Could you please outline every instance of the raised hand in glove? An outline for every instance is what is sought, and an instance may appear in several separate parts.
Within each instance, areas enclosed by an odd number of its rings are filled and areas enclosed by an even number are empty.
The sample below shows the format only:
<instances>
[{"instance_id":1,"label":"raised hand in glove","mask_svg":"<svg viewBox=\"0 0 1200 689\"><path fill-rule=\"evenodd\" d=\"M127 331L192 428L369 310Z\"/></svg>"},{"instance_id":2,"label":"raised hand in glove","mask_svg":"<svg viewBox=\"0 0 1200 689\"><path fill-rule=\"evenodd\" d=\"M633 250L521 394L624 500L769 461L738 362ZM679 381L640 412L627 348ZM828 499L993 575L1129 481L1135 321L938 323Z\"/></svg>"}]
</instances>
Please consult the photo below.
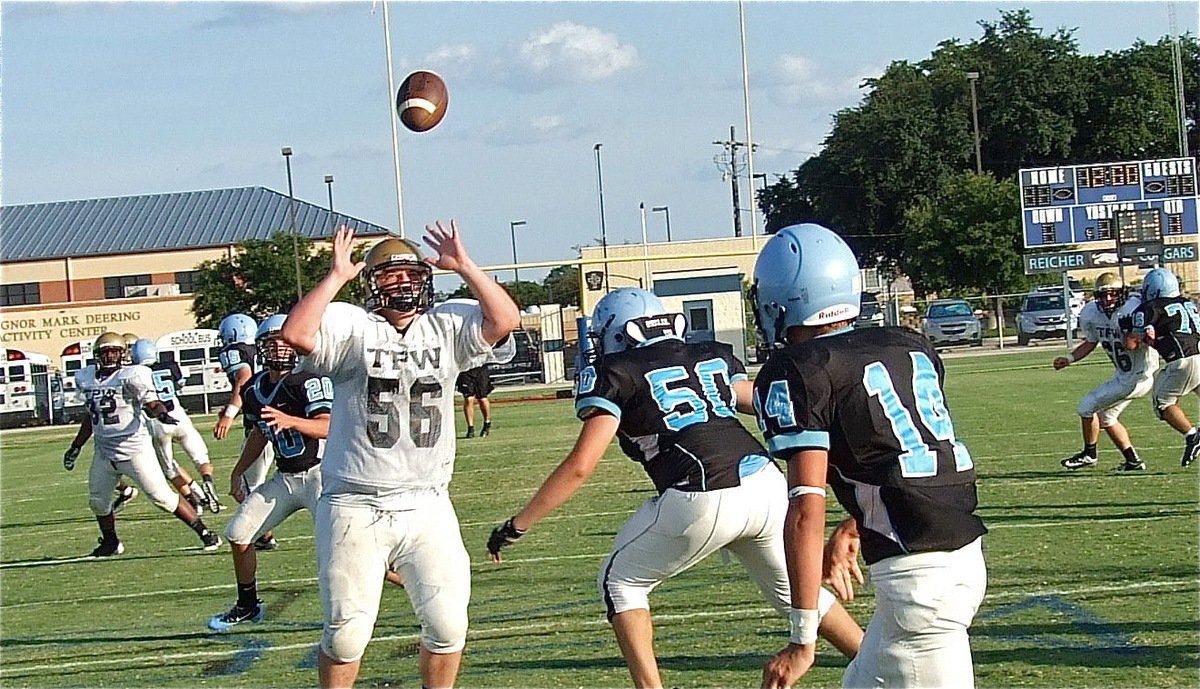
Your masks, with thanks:
<instances>
[{"instance_id":1,"label":"raised hand in glove","mask_svg":"<svg viewBox=\"0 0 1200 689\"><path fill-rule=\"evenodd\" d=\"M495 562L500 562L502 559L500 555L501 549L513 543L521 537L525 532L516 528L512 518L510 518L502 524L494 528L488 540L487 545L490 559Z\"/></svg>"},{"instance_id":2,"label":"raised hand in glove","mask_svg":"<svg viewBox=\"0 0 1200 689\"><path fill-rule=\"evenodd\" d=\"M73 445L65 451L63 458L63 463L65 470L70 471L74 469L76 461L81 451L79 447Z\"/></svg>"}]
</instances>

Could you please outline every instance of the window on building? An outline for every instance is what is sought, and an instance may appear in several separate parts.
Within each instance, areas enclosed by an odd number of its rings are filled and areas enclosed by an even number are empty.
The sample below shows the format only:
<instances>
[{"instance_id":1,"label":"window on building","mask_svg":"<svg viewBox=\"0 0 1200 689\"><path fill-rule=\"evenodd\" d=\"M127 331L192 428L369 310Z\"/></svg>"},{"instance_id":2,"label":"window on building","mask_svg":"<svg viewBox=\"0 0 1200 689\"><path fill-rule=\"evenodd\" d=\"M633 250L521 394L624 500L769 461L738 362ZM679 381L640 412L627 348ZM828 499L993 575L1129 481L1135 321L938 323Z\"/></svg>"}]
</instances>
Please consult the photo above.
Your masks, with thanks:
<instances>
[{"instance_id":1,"label":"window on building","mask_svg":"<svg viewBox=\"0 0 1200 689\"><path fill-rule=\"evenodd\" d=\"M0 306L12 306L32 304L41 304L40 291L40 284L36 282L30 283L23 283L2 285L2 291L0 291Z\"/></svg>"},{"instance_id":2,"label":"window on building","mask_svg":"<svg viewBox=\"0 0 1200 689\"><path fill-rule=\"evenodd\" d=\"M195 285L196 279L199 274L197 270L176 272L174 273L175 281L179 288L181 294L190 294L195 292Z\"/></svg>"},{"instance_id":3,"label":"window on building","mask_svg":"<svg viewBox=\"0 0 1200 689\"><path fill-rule=\"evenodd\" d=\"M152 284L150 274L143 274L141 275L130 275L107 277L104 280L106 299L116 299L125 298L125 288L133 286L143 286Z\"/></svg>"}]
</instances>

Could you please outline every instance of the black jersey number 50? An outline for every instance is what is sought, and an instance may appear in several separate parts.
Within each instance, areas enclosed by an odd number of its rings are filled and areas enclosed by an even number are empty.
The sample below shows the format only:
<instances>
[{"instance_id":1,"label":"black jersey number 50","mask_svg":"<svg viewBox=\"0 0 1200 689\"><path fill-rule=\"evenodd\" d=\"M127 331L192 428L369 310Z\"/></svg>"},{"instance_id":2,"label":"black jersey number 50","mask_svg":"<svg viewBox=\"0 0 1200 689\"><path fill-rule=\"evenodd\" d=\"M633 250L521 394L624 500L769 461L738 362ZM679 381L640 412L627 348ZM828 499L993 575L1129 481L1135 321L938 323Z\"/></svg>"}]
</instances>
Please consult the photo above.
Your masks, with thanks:
<instances>
[{"instance_id":1,"label":"black jersey number 50","mask_svg":"<svg viewBox=\"0 0 1200 689\"><path fill-rule=\"evenodd\" d=\"M399 439L401 431L400 411L398 403L399 380L369 377L368 382L368 438L374 447L392 448ZM409 434L415 446L425 448L433 447L441 436L442 416L438 403L441 398L443 389L439 381L430 377L424 377L415 381L408 391L409 423Z\"/></svg>"}]
</instances>

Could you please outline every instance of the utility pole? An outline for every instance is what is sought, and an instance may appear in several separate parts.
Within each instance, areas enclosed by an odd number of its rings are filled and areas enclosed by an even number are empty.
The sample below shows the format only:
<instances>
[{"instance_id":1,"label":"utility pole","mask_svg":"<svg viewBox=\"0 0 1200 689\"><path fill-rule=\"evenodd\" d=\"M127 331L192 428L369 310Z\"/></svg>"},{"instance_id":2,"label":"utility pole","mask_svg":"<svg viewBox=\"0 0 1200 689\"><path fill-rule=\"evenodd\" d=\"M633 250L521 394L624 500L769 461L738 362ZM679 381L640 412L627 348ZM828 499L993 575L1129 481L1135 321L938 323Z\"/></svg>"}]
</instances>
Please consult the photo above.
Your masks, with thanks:
<instances>
[{"instance_id":1,"label":"utility pole","mask_svg":"<svg viewBox=\"0 0 1200 689\"><path fill-rule=\"evenodd\" d=\"M724 150L714 157L714 162L722 172L722 179L728 178L731 182L734 226L734 237L742 237L742 232L739 183L740 174L744 167L739 158L738 148L746 148L746 143L736 140L735 126L731 125L729 140L721 141L714 141L713 144L722 146Z\"/></svg>"}]
</instances>

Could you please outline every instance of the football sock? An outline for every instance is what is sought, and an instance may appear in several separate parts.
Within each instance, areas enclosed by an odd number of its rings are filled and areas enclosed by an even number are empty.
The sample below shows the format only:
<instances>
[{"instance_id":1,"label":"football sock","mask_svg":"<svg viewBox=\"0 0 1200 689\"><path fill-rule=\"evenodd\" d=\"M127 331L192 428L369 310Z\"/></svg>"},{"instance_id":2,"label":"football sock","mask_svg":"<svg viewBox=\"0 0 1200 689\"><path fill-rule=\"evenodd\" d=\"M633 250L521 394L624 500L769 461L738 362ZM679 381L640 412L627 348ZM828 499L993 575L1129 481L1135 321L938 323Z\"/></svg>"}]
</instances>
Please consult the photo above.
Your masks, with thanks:
<instances>
[{"instance_id":1,"label":"football sock","mask_svg":"<svg viewBox=\"0 0 1200 689\"><path fill-rule=\"evenodd\" d=\"M200 517L197 517L194 522L188 524L193 531L199 535L203 536L208 530L206 526Z\"/></svg>"},{"instance_id":2,"label":"football sock","mask_svg":"<svg viewBox=\"0 0 1200 689\"><path fill-rule=\"evenodd\" d=\"M202 494L203 489L197 481L193 479L187 486L190 491L198 496Z\"/></svg>"},{"instance_id":3,"label":"football sock","mask_svg":"<svg viewBox=\"0 0 1200 689\"><path fill-rule=\"evenodd\" d=\"M237 589L238 593L237 606L244 608L252 608L258 606L258 598L256 588L256 581L253 581L248 584L237 583Z\"/></svg>"},{"instance_id":4,"label":"football sock","mask_svg":"<svg viewBox=\"0 0 1200 689\"><path fill-rule=\"evenodd\" d=\"M1090 444L1085 444L1083 450L1084 454L1091 458L1097 458L1097 444L1092 443Z\"/></svg>"},{"instance_id":5,"label":"football sock","mask_svg":"<svg viewBox=\"0 0 1200 689\"><path fill-rule=\"evenodd\" d=\"M1136 450L1133 446L1129 446L1121 451L1127 464L1137 464L1140 460Z\"/></svg>"}]
</instances>

